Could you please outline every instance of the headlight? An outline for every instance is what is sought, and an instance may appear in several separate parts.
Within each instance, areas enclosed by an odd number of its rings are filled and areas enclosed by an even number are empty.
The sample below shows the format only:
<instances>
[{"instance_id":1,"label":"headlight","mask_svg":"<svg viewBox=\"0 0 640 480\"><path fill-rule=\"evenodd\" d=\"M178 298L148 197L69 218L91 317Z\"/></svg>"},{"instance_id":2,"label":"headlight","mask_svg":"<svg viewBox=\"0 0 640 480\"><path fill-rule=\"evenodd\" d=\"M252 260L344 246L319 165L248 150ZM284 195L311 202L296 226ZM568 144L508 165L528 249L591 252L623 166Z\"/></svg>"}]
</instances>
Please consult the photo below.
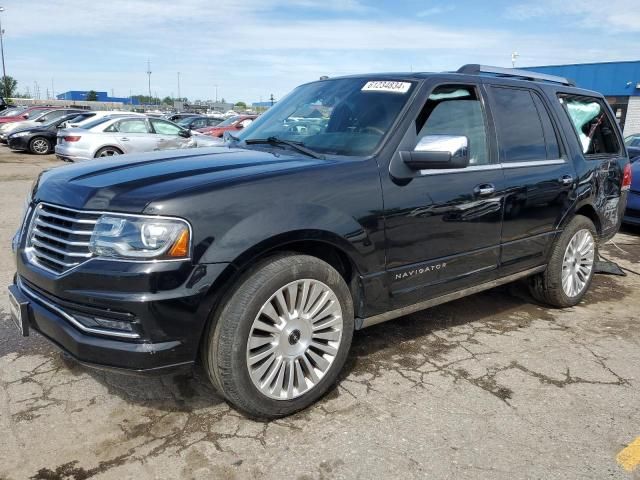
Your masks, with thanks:
<instances>
[{"instance_id":1,"label":"headlight","mask_svg":"<svg viewBox=\"0 0 640 480\"><path fill-rule=\"evenodd\" d=\"M21 137L31 135L31 132L27 131L22 131L24 132L19 132L9 135L12 137Z\"/></svg>"},{"instance_id":2,"label":"headlight","mask_svg":"<svg viewBox=\"0 0 640 480\"><path fill-rule=\"evenodd\" d=\"M90 240L89 250L97 256L127 259L171 259L188 258L190 250L190 228L186 221L177 219L164 219L148 217L121 216L110 214L101 216L97 222Z\"/></svg>"}]
</instances>

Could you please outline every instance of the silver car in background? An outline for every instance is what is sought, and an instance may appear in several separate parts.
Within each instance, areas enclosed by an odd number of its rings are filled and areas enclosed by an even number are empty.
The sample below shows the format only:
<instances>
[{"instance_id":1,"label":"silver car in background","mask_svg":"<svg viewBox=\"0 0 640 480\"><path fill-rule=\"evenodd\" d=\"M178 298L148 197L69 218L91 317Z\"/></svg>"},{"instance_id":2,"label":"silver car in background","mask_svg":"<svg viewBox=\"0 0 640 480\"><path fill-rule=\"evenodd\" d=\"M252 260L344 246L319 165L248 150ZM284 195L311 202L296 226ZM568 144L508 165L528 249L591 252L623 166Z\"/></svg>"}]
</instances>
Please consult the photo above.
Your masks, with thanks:
<instances>
[{"instance_id":1,"label":"silver car in background","mask_svg":"<svg viewBox=\"0 0 640 480\"><path fill-rule=\"evenodd\" d=\"M169 121L157 118L150 118L135 116L125 117L104 117L88 123L79 128L73 128L63 129L58 132L55 153L58 158L67 161L80 161L103 157L134 153L205 146L220 145L220 142L215 142L203 135L195 134Z\"/></svg>"}]
</instances>

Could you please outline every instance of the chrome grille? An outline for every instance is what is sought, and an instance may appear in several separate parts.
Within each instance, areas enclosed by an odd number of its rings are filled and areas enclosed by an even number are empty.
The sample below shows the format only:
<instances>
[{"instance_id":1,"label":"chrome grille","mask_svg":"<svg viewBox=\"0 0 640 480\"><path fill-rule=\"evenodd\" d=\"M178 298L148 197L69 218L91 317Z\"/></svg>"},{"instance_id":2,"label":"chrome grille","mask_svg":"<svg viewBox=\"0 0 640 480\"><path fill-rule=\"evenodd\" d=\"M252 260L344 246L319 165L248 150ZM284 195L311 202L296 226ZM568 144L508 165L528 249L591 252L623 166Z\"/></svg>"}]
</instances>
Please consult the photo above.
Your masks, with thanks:
<instances>
[{"instance_id":1,"label":"chrome grille","mask_svg":"<svg viewBox=\"0 0 640 480\"><path fill-rule=\"evenodd\" d=\"M40 203L35 209L31 222L26 245L26 252L30 261L56 273L62 273L82 263L93 256L89 249L89 241L100 213L88 213L49 204Z\"/></svg>"}]
</instances>

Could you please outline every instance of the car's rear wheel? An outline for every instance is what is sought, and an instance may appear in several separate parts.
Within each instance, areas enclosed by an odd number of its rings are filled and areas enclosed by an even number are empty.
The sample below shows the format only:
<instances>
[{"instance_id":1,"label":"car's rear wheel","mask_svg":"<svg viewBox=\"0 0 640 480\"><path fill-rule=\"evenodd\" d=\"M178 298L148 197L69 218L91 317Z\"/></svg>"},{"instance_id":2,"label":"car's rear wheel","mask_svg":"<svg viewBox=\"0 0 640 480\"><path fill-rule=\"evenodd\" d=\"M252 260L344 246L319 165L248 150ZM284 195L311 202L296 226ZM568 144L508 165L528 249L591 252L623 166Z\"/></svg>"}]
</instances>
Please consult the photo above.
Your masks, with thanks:
<instances>
[{"instance_id":1,"label":"car's rear wheel","mask_svg":"<svg viewBox=\"0 0 640 480\"><path fill-rule=\"evenodd\" d=\"M203 362L211 380L229 402L250 415L263 418L275 418L287 415L306 407L321 397L336 380L348 353L354 329L352 299L346 283L337 271L328 264L314 257L294 254L276 256L261 262L244 277L219 308L204 340Z\"/></svg>"},{"instance_id":2,"label":"car's rear wheel","mask_svg":"<svg viewBox=\"0 0 640 480\"><path fill-rule=\"evenodd\" d=\"M119 149L118 148L109 146L110 147L104 147L97 151L95 158L106 157L115 156L123 154L123 152Z\"/></svg>"},{"instance_id":3,"label":"car's rear wheel","mask_svg":"<svg viewBox=\"0 0 640 480\"><path fill-rule=\"evenodd\" d=\"M51 150L51 144L49 140L43 137L35 137L29 141L29 151L34 154L41 155L48 154Z\"/></svg>"},{"instance_id":4,"label":"car's rear wheel","mask_svg":"<svg viewBox=\"0 0 640 480\"><path fill-rule=\"evenodd\" d=\"M554 242L549 262L546 271L531 278L530 283L530 289L532 294L537 300L555 307L569 307L578 304L587 292L593 277L595 262L597 258L597 233L592 220L578 214L567 226L559 237Z\"/></svg>"}]
</instances>

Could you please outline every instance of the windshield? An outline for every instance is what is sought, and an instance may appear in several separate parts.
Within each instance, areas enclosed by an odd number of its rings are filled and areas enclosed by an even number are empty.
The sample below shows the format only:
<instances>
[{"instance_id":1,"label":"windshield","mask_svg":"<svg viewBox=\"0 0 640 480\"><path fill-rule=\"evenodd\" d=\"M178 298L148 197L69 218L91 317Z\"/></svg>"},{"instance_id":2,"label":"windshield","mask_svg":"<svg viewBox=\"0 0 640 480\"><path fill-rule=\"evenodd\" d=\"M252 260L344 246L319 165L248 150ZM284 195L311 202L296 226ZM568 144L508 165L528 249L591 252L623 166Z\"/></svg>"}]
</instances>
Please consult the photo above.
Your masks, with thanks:
<instances>
[{"instance_id":1,"label":"windshield","mask_svg":"<svg viewBox=\"0 0 640 480\"><path fill-rule=\"evenodd\" d=\"M13 116L18 114L24 110L24 108L11 108L4 111L0 112L0 116L4 117L9 116Z\"/></svg>"},{"instance_id":2,"label":"windshield","mask_svg":"<svg viewBox=\"0 0 640 480\"><path fill-rule=\"evenodd\" d=\"M359 78L346 78L312 83L297 88L259 118L238 136L243 141L254 139L266 139L270 137L302 143L307 147L317 152L330 154L354 156L364 156L372 154L392 125L410 96L415 84L411 82L370 80Z\"/></svg>"},{"instance_id":3,"label":"windshield","mask_svg":"<svg viewBox=\"0 0 640 480\"><path fill-rule=\"evenodd\" d=\"M230 117L216 125L217 127L221 127L228 126L239 120L240 117L238 116L233 116L231 117Z\"/></svg>"},{"instance_id":4,"label":"windshield","mask_svg":"<svg viewBox=\"0 0 640 480\"><path fill-rule=\"evenodd\" d=\"M108 117L102 117L86 123L81 125L78 125L77 128L87 129L87 130L106 122L110 120L112 120L112 118L107 116Z\"/></svg>"},{"instance_id":5,"label":"windshield","mask_svg":"<svg viewBox=\"0 0 640 480\"><path fill-rule=\"evenodd\" d=\"M628 136L624 141L625 145L628 146L640 146L640 136Z\"/></svg>"},{"instance_id":6,"label":"windshield","mask_svg":"<svg viewBox=\"0 0 640 480\"><path fill-rule=\"evenodd\" d=\"M193 120L195 120L201 117L194 116L192 117L188 117L182 118L179 120L174 123L176 123L184 127L188 126Z\"/></svg>"}]
</instances>

